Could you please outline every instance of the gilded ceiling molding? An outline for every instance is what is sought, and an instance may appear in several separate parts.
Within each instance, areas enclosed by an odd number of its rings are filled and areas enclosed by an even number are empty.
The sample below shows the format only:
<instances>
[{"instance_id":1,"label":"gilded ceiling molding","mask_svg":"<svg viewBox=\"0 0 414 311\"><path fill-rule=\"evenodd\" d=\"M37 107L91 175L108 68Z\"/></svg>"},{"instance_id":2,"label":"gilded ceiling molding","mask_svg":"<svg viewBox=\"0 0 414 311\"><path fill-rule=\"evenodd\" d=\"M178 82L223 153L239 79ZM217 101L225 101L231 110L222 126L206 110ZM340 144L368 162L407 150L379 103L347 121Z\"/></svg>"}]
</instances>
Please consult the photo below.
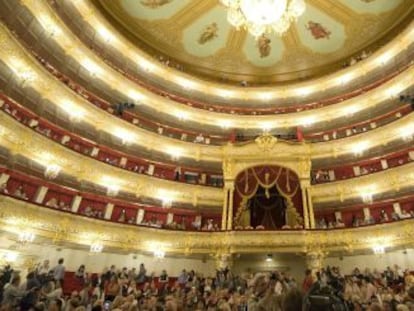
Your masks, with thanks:
<instances>
[{"instance_id":1,"label":"gilded ceiling molding","mask_svg":"<svg viewBox=\"0 0 414 311\"><path fill-rule=\"evenodd\" d=\"M81 121L87 123L98 131L104 131L116 139L128 138L130 144L137 144L144 147L148 150L154 150L158 152L176 155L178 152L182 157L186 157L198 160L211 161L219 161L217 155L220 154L220 147L203 144L195 144L164 136L151 132L119 119L101 109L94 106L80 96L70 90L63 84L55 78L29 56L7 31L3 24L1 24L0 31L0 55L5 64L14 72L16 79L22 88L30 88L35 91L42 97L48 100L58 108L70 115L74 110L80 111L84 116Z\"/></svg>"},{"instance_id":2,"label":"gilded ceiling molding","mask_svg":"<svg viewBox=\"0 0 414 311\"><path fill-rule=\"evenodd\" d=\"M335 73L316 79L310 81L291 84L281 87L251 87L247 90L239 87L231 86L225 86L225 88L218 83L202 80L180 71L169 68L154 60L145 53L132 44L117 31L102 15L96 7L89 1L78 0L73 2L73 6L82 17L88 23L95 29L104 28L116 38L116 43L120 52L132 61L148 64L142 67L142 74L148 74L147 70L156 77L166 83L174 84L174 87L185 88L181 81L191 81L193 86L190 90L193 92L200 92L211 97L211 94L215 94L219 97L233 99L237 101L244 100L256 100L262 98L262 93L266 92L270 98L275 97L290 98L301 97L301 90L309 90L310 93L340 87L342 83L340 83L343 77L358 77L362 75L367 75L372 71L376 70L381 64L398 55L399 52L405 49L414 41L413 37L414 23L412 23L392 41L374 53L370 58L365 61ZM115 44L115 39L106 43L109 44Z\"/></svg>"},{"instance_id":3,"label":"gilded ceiling molding","mask_svg":"<svg viewBox=\"0 0 414 311\"><path fill-rule=\"evenodd\" d=\"M132 135L131 144L135 143L148 149L164 153L178 150L182 157L192 158L197 160L221 162L222 158L222 147L200 144L194 144L156 134L139 128L129 123L120 120L92 105L80 96L78 96L67 88L27 55L25 51L21 48L2 25L0 29L0 54L4 63L16 74L18 80L23 88L30 88L38 92L41 96L65 111L72 110L74 105L86 113L82 121L99 130L105 131L111 135L121 131L121 135ZM380 127L362 134L332 141L311 144L311 154L312 159L349 154L356 144L366 141L370 142L369 148L388 143L400 137L403 130L413 122L413 116L409 115L385 126ZM398 82L384 85L382 92L375 92L367 102L373 105L378 101L382 101L385 96L390 96L390 92L396 92L391 85L407 85L413 83L412 78L414 74L414 66L396 78ZM347 107L341 107L345 112ZM333 111L338 115L338 109ZM255 119L261 119L257 115Z\"/></svg>"},{"instance_id":4,"label":"gilded ceiling molding","mask_svg":"<svg viewBox=\"0 0 414 311\"><path fill-rule=\"evenodd\" d=\"M0 229L15 234L21 231L28 231L52 241L58 245L68 243L89 249L91 243L100 243L107 250L118 252L147 252L156 245L167 253L185 254L210 254L215 252L228 253L262 253L268 251L305 253L311 251L320 251L325 253L336 252L349 252L372 249L375 245L382 245L387 248L408 246L414 244L414 220L412 219L386 224L348 229L327 230L323 231L317 230L308 231L304 230L292 231L243 231L221 232L192 232L164 230L126 225L88 218L41 207L5 196L0 196Z\"/></svg>"},{"instance_id":5,"label":"gilded ceiling molding","mask_svg":"<svg viewBox=\"0 0 414 311\"><path fill-rule=\"evenodd\" d=\"M63 146L24 126L3 112L0 112L0 122L3 132L0 138L0 145L5 148L9 149L13 154L18 154L34 161L45 167L54 164L61 167L61 172L75 177L79 181L86 181L94 183L103 187L114 186L119 186L119 190L139 196L153 198L161 200L166 196L170 196L172 201L193 204L194 202L204 206L220 206L222 199L222 190L217 188L181 183L155 178L121 169L82 155Z\"/></svg>"},{"instance_id":6,"label":"gilded ceiling molding","mask_svg":"<svg viewBox=\"0 0 414 311\"><path fill-rule=\"evenodd\" d=\"M112 68L96 55L68 30L66 26L45 3L28 1L30 3L25 2L26 6L38 20L45 29L53 22L60 32L48 38L68 52L67 54L84 67L95 73L91 75L91 80L98 80L109 88L123 93L127 97L149 107L159 113L165 113L176 119L184 111L188 118L201 124L207 124L212 126L262 130L264 122L271 122L273 128L283 128L300 126L309 122L316 123L332 120L347 116L350 110L358 112L374 107L378 102L397 94L413 84L411 77L414 71L414 67L409 69L377 88L353 99L346 100L338 104L307 111L296 112L291 114L250 116L245 115L241 116L202 110L177 103L171 100L153 93L137 85ZM315 91L325 90L330 84L342 85L363 74L367 74L373 68L378 68L380 60L384 58L377 58L373 56L371 61L363 62L364 66L354 65L352 71L346 69L336 76L330 76L330 80L325 80L306 86L296 87L290 90L291 86L284 86L282 90L277 91L278 97L289 97L288 94L294 92L296 97L303 97ZM393 48L388 50L386 56L391 57L402 49L408 47L401 43L402 40L411 42L413 39L408 36L412 32L405 31L403 37L396 38ZM204 89L210 94L219 94L223 92L229 96L234 93L229 86L224 89L217 90L209 88ZM257 94L249 88L248 92L242 89L243 99L247 100L253 95L262 98L264 93ZM192 89L195 82L194 77L189 77L180 81ZM174 80L175 76L171 73L165 72L173 69L162 68L164 78ZM129 53L133 47L125 48L119 47L119 51ZM84 3L88 8L86 12L93 11L85 2L79 1L74 4ZM49 23L44 21L46 15L50 18ZM89 21L94 19L95 15L89 15ZM136 63L138 57L134 53L134 60ZM414 22L411 28L414 32ZM390 88L394 93L390 94Z\"/></svg>"},{"instance_id":7,"label":"gilded ceiling molding","mask_svg":"<svg viewBox=\"0 0 414 311\"><path fill-rule=\"evenodd\" d=\"M4 63L16 74L18 80L23 88L30 88L38 92L41 96L68 113L75 108L79 109L84 112L85 116L82 121L87 122L98 130L104 131L121 139L116 133L122 135L131 135L129 144L135 143L148 149L169 154L177 152L183 157L206 161L220 162L222 158L222 147L192 143L170 138L138 128L130 123L118 119L91 104L84 99L68 89L31 58L27 54L17 43L2 24L0 28L1 46L0 54ZM329 157L333 155L338 156L351 153L355 145L369 140L369 148L388 143L393 140L398 139L404 131L405 127L409 126L413 119L412 114L392 123L361 134L337 140L312 144L311 147L312 159ZM377 102L394 95L413 84L414 66L383 86L356 99L349 101L355 105L366 97L366 106L375 106ZM324 108L319 110L327 116L333 115L337 116L339 111L346 113L350 107L341 106L340 111L335 107L326 107L333 111L329 112ZM260 119L266 120L269 118L239 116L240 122L248 123ZM290 116L290 120L297 119ZM302 117L306 121L307 117ZM276 120L275 116L272 122Z\"/></svg>"},{"instance_id":8,"label":"gilded ceiling molding","mask_svg":"<svg viewBox=\"0 0 414 311\"><path fill-rule=\"evenodd\" d=\"M414 7L401 4L390 11L386 11L379 14L367 14L351 9L350 5L344 5L335 0L306 0L310 8L315 8L324 16L329 17L334 25L345 26L346 39L342 48L333 53L318 53L312 48L306 48L306 44L301 43L293 49L285 48L283 54L275 66L263 66L258 69L258 60L250 62L243 50L247 46L252 45L244 41L234 49L222 44L219 52L210 54L206 57L200 57L195 51L189 52L185 45L176 43L188 40L186 33L197 27L200 20L212 19L213 11L217 21L226 27L230 27L225 18L225 9L214 0L196 1L177 1L171 4L171 14L162 19L152 18L151 11L146 18L135 16L134 9L139 10L139 4L121 0L106 1L102 0L91 0L99 12L119 31L115 36L122 35L148 55L152 55L158 51L167 57L182 63L185 67L185 71L194 75L207 76L217 82L219 76L237 83L243 80L268 83L284 82L306 76L319 76L326 75L332 68L339 69L340 65L365 46L367 50L377 49L378 41L384 42L384 33L391 28L394 35L400 32L407 23L401 20L409 20L409 14ZM295 67L300 58L305 63L313 65L305 68L296 68L291 71L284 71L282 66ZM56 1L60 4L53 7L61 6L72 15L78 16L72 6L63 1ZM82 20L76 18L77 27L92 29ZM300 21L288 29L288 33L303 26ZM260 100L255 102L251 101L233 104L240 105L253 105L257 103L261 104ZM181 16L193 23L180 24ZM206 9L196 7L198 2L205 3ZM175 3L186 3L182 7L176 8ZM214 9L208 10L211 3L218 5ZM168 88L170 83L166 80L163 86ZM99 38L94 38L95 42L100 45ZM246 34L245 30L238 33ZM204 99L197 94L197 98ZM309 18L306 11L305 16ZM221 13L221 18L217 15Z\"/></svg>"}]
</instances>

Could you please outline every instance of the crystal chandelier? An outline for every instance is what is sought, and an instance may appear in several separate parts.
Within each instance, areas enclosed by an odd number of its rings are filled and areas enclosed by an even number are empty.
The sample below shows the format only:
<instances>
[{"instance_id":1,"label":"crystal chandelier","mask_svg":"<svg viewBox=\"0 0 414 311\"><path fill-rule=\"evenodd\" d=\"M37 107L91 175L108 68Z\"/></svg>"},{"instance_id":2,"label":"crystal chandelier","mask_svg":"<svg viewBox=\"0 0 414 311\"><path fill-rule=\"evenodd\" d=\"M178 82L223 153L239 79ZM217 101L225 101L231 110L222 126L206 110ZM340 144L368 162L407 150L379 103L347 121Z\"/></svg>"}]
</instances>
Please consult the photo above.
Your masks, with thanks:
<instances>
[{"instance_id":1,"label":"crystal chandelier","mask_svg":"<svg viewBox=\"0 0 414 311\"><path fill-rule=\"evenodd\" d=\"M256 38L266 33L270 33L274 32L278 35L282 35L289 29L291 22L296 21L304 12L306 8L305 0L220 0L221 3L228 8L227 19L230 24L238 29L241 27L245 28Z\"/></svg>"}]
</instances>

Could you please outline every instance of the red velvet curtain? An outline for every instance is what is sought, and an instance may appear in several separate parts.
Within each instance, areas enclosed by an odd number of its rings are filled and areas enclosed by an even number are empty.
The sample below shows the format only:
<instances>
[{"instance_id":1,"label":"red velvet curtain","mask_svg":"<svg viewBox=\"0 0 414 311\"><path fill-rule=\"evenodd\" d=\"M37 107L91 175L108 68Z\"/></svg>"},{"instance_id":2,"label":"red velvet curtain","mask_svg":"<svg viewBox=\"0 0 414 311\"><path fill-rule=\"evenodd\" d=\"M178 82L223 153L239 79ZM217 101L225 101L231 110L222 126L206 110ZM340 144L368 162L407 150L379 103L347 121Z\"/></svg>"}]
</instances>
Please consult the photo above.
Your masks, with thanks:
<instances>
[{"instance_id":1,"label":"red velvet curtain","mask_svg":"<svg viewBox=\"0 0 414 311\"><path fill-rule=\"evenodd\" d=\"M302 197L299 179L295 172L287 168L276 166L255 166L257 167L250 168L240 173L236 178L233 205L233 215L237 216L237 211L243 199L246 201L252 198L257 192L259 188L263 188L264 193L267 198L270 194L276 192L283 197L291 200L294 206L300 215L303 215Z\"/></svg>"}]
</instances>

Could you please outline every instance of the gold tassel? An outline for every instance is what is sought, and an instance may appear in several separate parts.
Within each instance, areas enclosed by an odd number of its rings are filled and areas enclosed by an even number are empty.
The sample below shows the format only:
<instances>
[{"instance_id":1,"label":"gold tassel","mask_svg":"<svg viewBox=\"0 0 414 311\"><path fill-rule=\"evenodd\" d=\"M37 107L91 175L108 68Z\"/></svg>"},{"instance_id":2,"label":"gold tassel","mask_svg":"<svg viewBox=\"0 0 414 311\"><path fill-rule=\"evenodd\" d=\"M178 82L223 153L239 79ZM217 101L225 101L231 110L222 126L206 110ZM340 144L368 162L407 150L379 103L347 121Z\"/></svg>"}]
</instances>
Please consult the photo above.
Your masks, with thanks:
<instances>
[{"instance_id":1,"label":"gold tassel","mask_svg":"<svg viewBox=\"0 0 414 311\"><path fill-rule=\"evenodd\" d=\"M289 169L287 169L286 177L286 181L287 191L290 192L291 192L290 182L289 173Z\"/></svg>"},{"instance_id":2,"label":"gold tassel","mask_svg":"<svg viewBox=\"0 0 414 311\"><path fill-rule=\"evenodd\" d=\"M247 193L249 189L248 180L248 176L249 176L248 172L248 168L245 172L245 183L244 192Z\"/></svg>"}]
</instances>

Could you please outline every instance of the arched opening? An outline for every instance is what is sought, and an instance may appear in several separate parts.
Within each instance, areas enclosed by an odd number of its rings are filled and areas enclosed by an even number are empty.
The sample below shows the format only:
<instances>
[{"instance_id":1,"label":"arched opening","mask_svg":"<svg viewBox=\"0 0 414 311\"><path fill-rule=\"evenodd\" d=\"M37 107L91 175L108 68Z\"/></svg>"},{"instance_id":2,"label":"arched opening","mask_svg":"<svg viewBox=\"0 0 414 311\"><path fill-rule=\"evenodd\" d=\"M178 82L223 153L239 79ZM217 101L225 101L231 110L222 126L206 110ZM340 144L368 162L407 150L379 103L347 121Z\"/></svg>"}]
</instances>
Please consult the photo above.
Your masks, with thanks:
<instances>
[{"instance_id":1,"label":"arched opening","mask_svg":"<svg viewBox=\"0 0 414 311\"><path fill-rule=\"evenodd\" d=\"M236 176L233 202L234 222L235 229L250 229L257 228L271 230L300 227L303 223L302 214L302 198L299 179L295 172L285 167L273 166L256 166L245 170Z\"/></svg>"}]
</instances>

